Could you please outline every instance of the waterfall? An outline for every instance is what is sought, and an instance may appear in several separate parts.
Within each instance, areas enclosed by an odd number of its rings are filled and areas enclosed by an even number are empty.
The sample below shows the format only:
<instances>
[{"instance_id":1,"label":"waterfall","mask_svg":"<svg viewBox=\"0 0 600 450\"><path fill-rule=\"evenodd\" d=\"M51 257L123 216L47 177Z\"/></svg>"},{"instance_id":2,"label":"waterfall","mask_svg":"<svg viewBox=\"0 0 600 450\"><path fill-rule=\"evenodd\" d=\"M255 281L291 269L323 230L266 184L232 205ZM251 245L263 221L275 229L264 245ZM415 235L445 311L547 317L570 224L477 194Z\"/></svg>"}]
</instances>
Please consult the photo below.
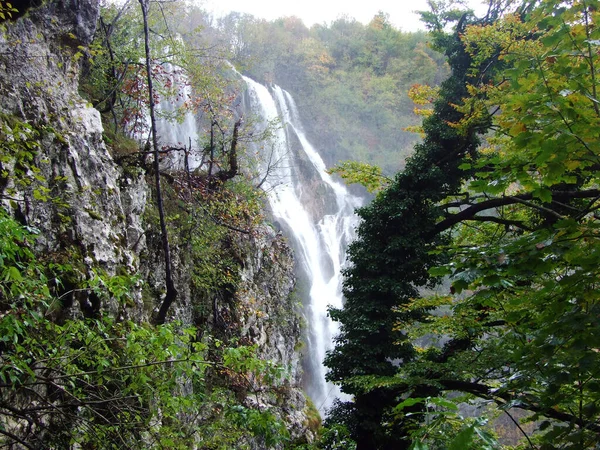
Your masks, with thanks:
<instances>
[{"instance_id":1,"label":"waterfall","mask_svg":"<svg viewBox=\"0 0 600 450\"><path fill-rule=\"evenodd\" d=\"M262 187L267 191L270 208L276 223L288 237L296 255L299 282L298 291L302 298L307 325L306 346L304 353L304 388L318 409L323 412L330 407L335 399L344 397L337 387L325 381L326 370L322 363L327 350L331 349L339 327L327 316L328 305L338 308L342 306L342 282L341 271L345 262L347 246L352 239L358 219L353 210L362 204L361 198L350 195L345 187L331 178L318 151L309 141L302 125L295 102L289 93L275 85L269 89L247 77L242 76L247 88L246 109L260 121L256 128L259 133L278 122L270 142L263 143L259 153L261 169L266 177ZM189 146L190 136L194 147L198 136L197 120L191 112L181 107L192 97L187 77L173 66L167 65L166 72L178 90L175 98L163 99L157 104L160 119L157 124L161 146L176 147ZM179 170L184 168L184 152L174 152L162 164L168 164L170 168ZM199 149L193 147L190 157L190 169L195 169L203 163ZM183 110L184 114L174 123L173 118Z\"/></svg>"},{"instance_id":2,"label":"waterfall","mask_svg":"<svg viewBox=\"0 0 600 450\"><path fill-rule=\"evenodd\" d=\"M337 326L327 315L327 306L342 307L342 285L341 270L345 261L347 245L352 238L357 221L354 209L362 203L360 199L349 194L345 187L331 178L322 159L317 150L308 140L300 120L295 102L290 94L277 86L268 88L244 76L251 110L262 120L263 127L278 120L281 126L275 130L274 137L269 145L264 146L262 159L271 163L271 167L267 167L265 161L262 171L270 171L264 185L268 194L269 203L275 220L289 238L295 251L300 273L300 294L304 296L303 300L308 328L306 353L304 358L305 374L305 390L322 413L330 406L334 399L343 396L337 387L325 381L325 368L322 363L326 352L333 344L333 338L338 331Z\"/></svg>"},{"instance_id":3,"label":"waterfall","mask_svg":"<svg viewBox=\"0 0 600 450\"><path fill-rule=\"evenodd\" d=\"M174 95L161 96L156 106L157 122L156 122L159 145L163 148L187 148L189 152L188 161L190 171L198 168L202 163L202 154L197 142L199 133L196 116L188 104L193 97L190 84L184 70L170 63L163 64L162 83L175 90ZM173 170L183 170L185 166L185 153L181 151L175 151L162 161L163 168ZM147 137L147 130L149 130L149 117L146 117L146 123L143 133L136 133L136 139L144 141Z\"/></svg>"}]
</instances>

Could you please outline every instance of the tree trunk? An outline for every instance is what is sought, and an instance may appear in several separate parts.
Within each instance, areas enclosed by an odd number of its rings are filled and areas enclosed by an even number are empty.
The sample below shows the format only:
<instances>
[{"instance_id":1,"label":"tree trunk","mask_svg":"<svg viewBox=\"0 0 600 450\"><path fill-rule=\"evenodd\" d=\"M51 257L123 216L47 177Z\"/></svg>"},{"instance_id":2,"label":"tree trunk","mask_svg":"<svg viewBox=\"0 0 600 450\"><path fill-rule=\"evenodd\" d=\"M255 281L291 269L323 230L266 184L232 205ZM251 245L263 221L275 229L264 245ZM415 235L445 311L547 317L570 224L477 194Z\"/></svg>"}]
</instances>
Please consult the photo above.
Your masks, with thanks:
<instances>
[{"instance_id":1,"label":"tree trunk","mask_svg":"<svg viewBox=\"0 0 600 450\"><path fill-rule=\"evenodd\" d=\"M142 10L144 31L145 49L145 53L149 101L151 129L152 148L154 159L154 168L157 208L159 213L161 236L165 262L166 295L154 320L155 324L164 324L168 310L178 294L172 279L172 265L168 235L165 219L160 179L159 160L159 150L156 129L156 125L153 84L151 68L151 58L149 40L149 28L147 19L149 0L139 0Z\"/></svg>"}]
</instances>

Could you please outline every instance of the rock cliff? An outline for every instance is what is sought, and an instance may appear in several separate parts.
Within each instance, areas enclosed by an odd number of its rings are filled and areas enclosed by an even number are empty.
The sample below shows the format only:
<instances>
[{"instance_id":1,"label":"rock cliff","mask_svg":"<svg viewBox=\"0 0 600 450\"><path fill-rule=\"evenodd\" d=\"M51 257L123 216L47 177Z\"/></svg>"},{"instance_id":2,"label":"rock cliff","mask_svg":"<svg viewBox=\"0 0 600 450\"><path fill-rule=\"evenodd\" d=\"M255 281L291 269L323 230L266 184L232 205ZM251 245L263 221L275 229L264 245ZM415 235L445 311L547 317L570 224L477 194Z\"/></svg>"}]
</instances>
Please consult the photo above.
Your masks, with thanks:
<instances>
[{"instance_id":1,"label":"rock cliff","mask_svg":"<svg viewBox=\"0 0 600 450\"><path fill-rule=\"evenodd\" d=\"M118 321L128 319L145 324L160 303L164 283L163 262L152 214L152 189L147 180L145 167L125 167L116 163L104 142L101 116L79 94L80 63L94 34L98 15L98 2L94 0L55 0L19 13L21 17L0 24L0 136L3 142L0 163L0 197L3 208L24 225L38 234L35 252L70 263L72 273L56 287L62 306L55 319L94 317L106 313ZM194 259L187 254L189 246L184 242L174 247L175 281L180 294L168 317L209 332L217 331L223 338L235 337L245 344L256 344L259 357L281 365L289 374L276 395L269 391L242 400L249 407L268 409L286 422L293 438L311 440L311 433L307 428L306 401L299 387L300 369L297 351L301 336L300 320L293 295L295 281L292 254L283 237L265 225L256 227L250 234L228 233L237 283L226 292L202 291L195 288L192 278ZM131 287L127 302L99 298L90 291L79 287L99 273L108 276L137 275L137 283Z\"/></svg>"}]
</instances>

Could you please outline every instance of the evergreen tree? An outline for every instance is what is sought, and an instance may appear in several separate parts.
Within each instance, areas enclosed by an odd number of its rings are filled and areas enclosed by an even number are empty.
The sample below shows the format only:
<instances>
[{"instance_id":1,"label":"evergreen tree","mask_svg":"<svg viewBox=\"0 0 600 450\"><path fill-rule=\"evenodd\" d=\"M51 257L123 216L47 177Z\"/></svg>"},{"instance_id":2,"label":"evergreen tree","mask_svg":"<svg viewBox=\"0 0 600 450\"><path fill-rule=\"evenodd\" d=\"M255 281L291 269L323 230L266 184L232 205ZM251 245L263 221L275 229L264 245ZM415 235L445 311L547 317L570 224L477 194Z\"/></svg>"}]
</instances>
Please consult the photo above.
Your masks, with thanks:
<instances>
[{"instance_id":1,"label":"evergreen tree","mask_svg":"<svg viewBox=\"0 0 600 450\"><path fill-rule=\"evenodd\" d=\"M341 385L343 391L354 396L354 405L340 405L336 407L352 411L348 423L359 449L408 448L406 433L392 427L386 428L382 425L391 406L398 404L396 388L364 386L369 376L390 377L394 375L399 364L408 362L416 356L414 348L399 324L417 320L425 312L420 310L404 311L398 309L418 296L418 288L433 284L427 270L442 263L441 255L430 251L447 242L446 235L433 233L440 212L436 204L446 196L457 192L466 174L459 166L466 155L474 157L479 141L477 134L487 126L486 120L474 123L466 133L451 126L465 117L452 106L467 96L468 71L471 65L471 59L459 37L467 20L465 15L451 36L437 29L436 44L447 56L453 75L442 84L433 115L424 122L425 140L416 146L414 155L407 161L406 169L368 206L357 211L362 220L358 229L356 241L349 248L351 266L345 273L344 293L346 301L343 309L331 309L330 314L341 326L341 332L335 340L335 348L328 354L325 364L330 369L328 379ZM334 410L333 417L340 414Z\"/></svg>"}]
</instances>

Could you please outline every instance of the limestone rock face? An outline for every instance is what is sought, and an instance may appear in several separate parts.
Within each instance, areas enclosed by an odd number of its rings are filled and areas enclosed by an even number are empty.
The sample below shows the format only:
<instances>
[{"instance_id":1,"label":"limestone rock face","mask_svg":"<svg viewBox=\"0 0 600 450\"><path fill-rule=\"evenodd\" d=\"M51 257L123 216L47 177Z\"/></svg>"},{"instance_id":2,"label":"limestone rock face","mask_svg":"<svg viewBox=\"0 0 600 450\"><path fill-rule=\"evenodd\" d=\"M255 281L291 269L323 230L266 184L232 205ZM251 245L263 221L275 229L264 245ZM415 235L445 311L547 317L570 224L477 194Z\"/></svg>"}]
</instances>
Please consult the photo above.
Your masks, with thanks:
<instances>
[{"instance_id":1,"label":"limestone rock face","mask_svg":"<svg viewBox=\"0 0 600 450\"><path fill-rule=\"evenodd\" d=\"M246 336L260 345L262 357L294 368L298 367L298 356L293 347L293 343L300 337L300 319L297 313L298 306L294 300L293 292L295 285L295 279L293 271L293 257L290 249L281 234L264 225L250 241L245 244L245 259L241 273L242 283L236 294L241 306L242 336Z\"/></svg>"},{"instance_id":2,"label":"limestone rock face","mask_svg":"<svg viewBox=\"0 0 600 450\"><path fill-rule=\"evenodd\" d=\"M28 225L39 230L39 244L44 252L67 258L71 257L84 262L78 269L80 279L90 279L92 268L104 270L110 276L122 270L135 274L138 262L137 253L144 244L142 221L147 195L147 187L141 175L124 174L113 161L103 141L100 114L83 100L78 93L79 59L94 35L99 9L98 2L93 0L47 2L42 7L31 10L0 34L0 110L3 120L3 136L18 140L24 123L30 127L31 140L37 141L34 156L39 173L25 172L12 179L4 189L12 195L3 197L3 205ZM142 319L141 295L134 296L138 307L126 309L111 303L92 306L109 310L116 315L124 314ZM90 307L88 299L81 295L77 302L84 309Z\"/></svg>"},{"instance_id":3,"label":"limestone rock face","mask_svg":"<svg viewBox=\"0 0 600 450\"><path fill-rule=\"evenodd\" d=\"M279 415L288 423L292 438L297 439L304 435L310 440L314 437L306 430L306 400L303 393L299 387L302 373L298 349L302 336L300 306L294 292L295 283L293 254L282 234L265 225L259 229L256 235L242 243L245 257L241 274L242 282L236 294L242 337L259 346L259 356L263 359L272 361L285 369L280 388L276 394L254 396L247 400L263 405L276 405Z\"/></svg>"},{"instance_id":4,"label":"limestone rock face","mask_svg":"<svg viewBox=\"0 0 600 450\"><path fill-rule=\"evenodd\" d=\"M101 270L105 275L139 274L141 281L131 294L133 302L125 305L110 300L96 303L84 293L65 293L65 307L70 318L105 311L118 318L147 321L160 303L161 289L164 285L163 259L155 226L146 219L151 193L145 174L141 168L124 168L115 163L103 140L103 129L100 114L79 95L78 88L81 55L93 38L99 11L98 0L50 0L38 8L32 9L13 23L0 24L0 77L0 137L8 142L32 142L31 154L36 171L30 168L22 172L15 162L0 162L0 173L7 171L11 177L0 177L0 203L24 224L38 231L38 250L49 257L72 262L77 280L88 280ZM260 402L288 422L293 436L308 436L305 398L299 387L300 367L297 350L301 333L300 320L292 293L294 288L293 260L291 252L281 236L265 225L251 237L239 237L241 282L232 302L240 329L236 331L247 341L258 344L260 356L286 368L287 376L281 383L280 395L260 395L247 402ZM191 286L189 260L181 247L173 250L175 281L179 295L168 318L181 320L186 325L194 323L194 308L200 302Z\"/></svg>"}]
</instances>

